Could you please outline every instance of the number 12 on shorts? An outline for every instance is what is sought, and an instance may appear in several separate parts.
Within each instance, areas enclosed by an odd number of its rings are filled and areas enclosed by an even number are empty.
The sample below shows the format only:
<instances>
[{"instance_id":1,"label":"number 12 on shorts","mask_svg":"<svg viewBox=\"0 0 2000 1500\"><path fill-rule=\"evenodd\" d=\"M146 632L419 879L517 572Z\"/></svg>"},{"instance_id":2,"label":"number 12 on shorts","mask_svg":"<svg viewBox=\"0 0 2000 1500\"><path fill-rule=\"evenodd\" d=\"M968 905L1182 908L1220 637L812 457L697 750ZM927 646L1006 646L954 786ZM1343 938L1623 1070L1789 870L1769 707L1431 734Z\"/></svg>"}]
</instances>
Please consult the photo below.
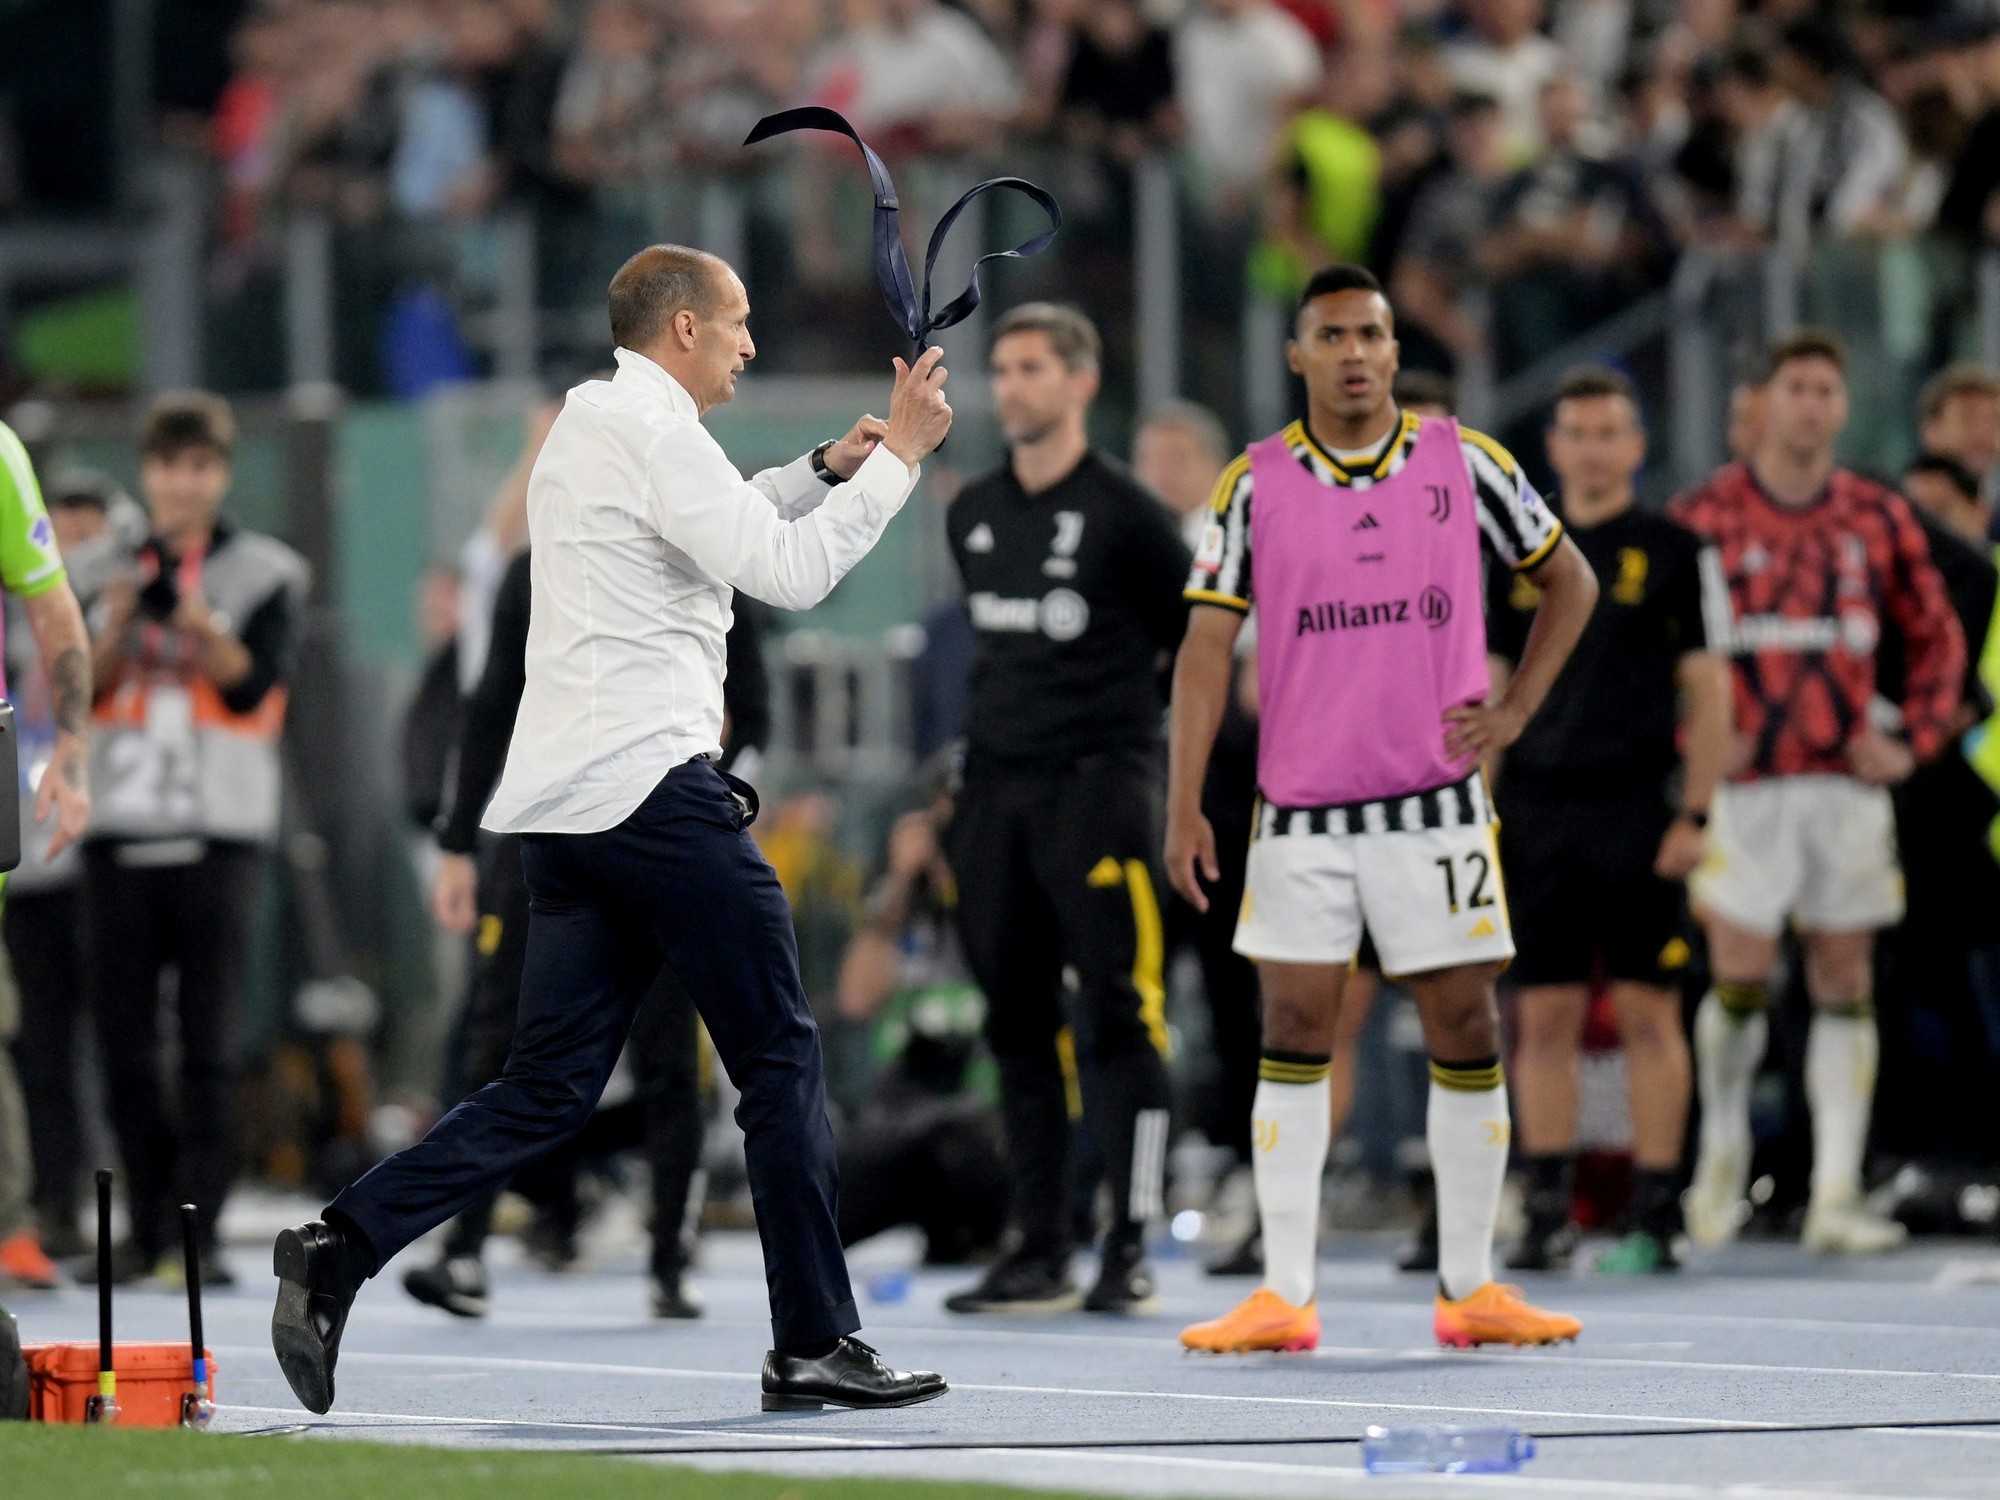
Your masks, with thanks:
<instances>
[{"instance_id":1,"label":"number 12 on shorts","mask_svg":"<svg viewBox=\"0 0 2000 1500\"><path fill-rule=\"evenodd\" d=\"M1439 857L1434 862L1442 871L1449 914L1458 915L1462 910L1490 907L1496 904L1494 895L1488 888L1491 875L1491 861L1485 851L1468 851L1459 859ZM1467 894L1462 905L1459 894L1459 874L1456 867L1461 863L1466 867Z\"/></svg>"}]
</instances>

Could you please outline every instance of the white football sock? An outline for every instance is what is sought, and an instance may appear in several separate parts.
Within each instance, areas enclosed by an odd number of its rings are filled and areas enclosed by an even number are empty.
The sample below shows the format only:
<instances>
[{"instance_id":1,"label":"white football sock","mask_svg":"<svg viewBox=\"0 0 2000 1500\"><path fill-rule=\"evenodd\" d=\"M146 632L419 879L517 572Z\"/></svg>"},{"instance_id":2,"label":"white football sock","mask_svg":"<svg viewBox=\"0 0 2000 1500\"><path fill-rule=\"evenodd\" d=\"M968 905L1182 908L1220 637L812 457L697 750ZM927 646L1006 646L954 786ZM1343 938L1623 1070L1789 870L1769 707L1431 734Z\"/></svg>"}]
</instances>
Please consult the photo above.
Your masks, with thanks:
<instances>
[{"instance_id":1,"label":"white football sock","mask_svg":"<svg viewBox=\"0 0 2000 1500\"><path fill-rule=\"evenodd\" d=\"M1810 1028L1805 1061L1805 1086L1812 1114L1814 1144L1811 1195L1813 1203L1851 1204L1860 1198L1863 1165L1879 1059L1879 1036L1873 1014L1815 1012Z\"/></svg>"},{"instance_id":2,"label":"white football sock","mask_svg":"<svg viewBox=\"0 0 2000 1500\"><path fill-rule=\"evenodd\" d=\"M1466 1068L1432 1062L1427 1117L1427 1141L1435 1184L1439 1241L1439 1274L1445 1297L1461 1300L1492 1280L1492 1247L1509 1152L1511 1121L1504 1081L1497 1061Z\"/></svg>"},{"instance_id":3,"label":"white football sock","mask_svg":"<svg viewBox=\"0 0 2000 1500\"><path fill-rule=\"evenodd\" d=\"M1253 1106L1253 1175L1262 1228L1266 1286L1294 1305L1304 1306L1314 1300L1320 1186L1331 1138L1330 1097L1326 1061L1302 1062L1289 1057L1264 1060L1265 1073L1277 1068L1303 1080L1283 1083L1267 1076L1260 1079ZM1317 1067L1317 1081L1302 1081Z\"/></svg>"},{"instance_id":4,"label":"white football sock","mask_svg":"<svg viewBox=\"0 0 2000 1500\"><path fill-rule=\"evenodd\" d=\"M1768 1020L1763 1011L1730 1011L1711 988L1699 1004L1694 1023L1696 1069L1702 1110L1701 1143L1703 1153L1738 1155L1747 1163L1750 1149L1750 1107L1752 1086L1768 1045Z\"/></svg>"}]
</instances>

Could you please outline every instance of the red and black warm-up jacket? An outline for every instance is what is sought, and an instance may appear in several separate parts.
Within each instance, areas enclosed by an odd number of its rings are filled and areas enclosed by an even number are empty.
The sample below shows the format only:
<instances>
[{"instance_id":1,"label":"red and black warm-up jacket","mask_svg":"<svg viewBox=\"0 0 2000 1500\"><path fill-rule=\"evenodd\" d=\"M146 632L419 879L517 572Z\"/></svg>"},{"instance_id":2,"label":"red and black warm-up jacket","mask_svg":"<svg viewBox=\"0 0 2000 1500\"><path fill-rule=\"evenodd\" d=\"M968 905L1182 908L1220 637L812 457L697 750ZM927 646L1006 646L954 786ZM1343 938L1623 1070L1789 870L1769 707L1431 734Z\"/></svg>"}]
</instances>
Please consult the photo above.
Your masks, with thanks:
<instances>
[{"instance_id":1,"label":"red and black warm-up jacket","mask_svg":"<svg viewBox=\"0 0 2000 1500\"><path fill-rule=\"evenodd\" d=\"M1668 513L1711 544L1703 565L1721 569L1731 617L1707 622L1710 648L1727 653L1734 664L1736 728L1749 741L1749 756L1738 777L1847 773L1846 745L1868 725L1868 707L1878 691L1877 649L1887 624L1906 642L1902 731L1920 760L1937 754L1961 692L1965 660L1964 635L1909 503L1894 491L1851 470L1835 469L1820 497L1804 507L1785 506L1770 497L1745 464L1730 464L1673 503Z\"/></svg>"}]
</instances>

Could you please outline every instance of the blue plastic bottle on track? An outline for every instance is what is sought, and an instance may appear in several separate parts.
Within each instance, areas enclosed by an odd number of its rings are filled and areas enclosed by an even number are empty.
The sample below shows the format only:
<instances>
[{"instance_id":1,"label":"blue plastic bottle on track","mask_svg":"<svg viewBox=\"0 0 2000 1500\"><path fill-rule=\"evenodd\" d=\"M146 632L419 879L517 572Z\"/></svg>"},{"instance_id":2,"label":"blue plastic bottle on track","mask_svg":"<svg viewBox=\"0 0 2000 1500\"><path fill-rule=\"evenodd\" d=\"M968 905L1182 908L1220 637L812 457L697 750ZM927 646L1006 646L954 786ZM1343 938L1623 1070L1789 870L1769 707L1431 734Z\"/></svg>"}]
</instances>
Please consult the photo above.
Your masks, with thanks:
<instances>
[{"instance_id":1,"label":"blue plastic bottle on track","mask_svg":"<svg viewBox=\"0 0 2000 1500\"><path fill-rule=\"evenodd\" d=\"M906 1270L878 1272L869 1278L866 1284L866 1290L871 1301L882 1304L900 1303L906 1300L912 1288L914 1277Z\"/></svg>"},{"instance_id":2,"label":"blue plastic bottle on track","mask_svg":"<svg viewBox=\"0 0 2000 1500\"><path fill-rule=\"evenodd\" d=\"M1365 1432L1362 1452L1364 1468L1371 1473L1515 1473L1536 1453L1533 1437L1509 1427L1468 1427L1447 1425L1391 1429L1371 1425Z\"/></svg>"}]
</instances>

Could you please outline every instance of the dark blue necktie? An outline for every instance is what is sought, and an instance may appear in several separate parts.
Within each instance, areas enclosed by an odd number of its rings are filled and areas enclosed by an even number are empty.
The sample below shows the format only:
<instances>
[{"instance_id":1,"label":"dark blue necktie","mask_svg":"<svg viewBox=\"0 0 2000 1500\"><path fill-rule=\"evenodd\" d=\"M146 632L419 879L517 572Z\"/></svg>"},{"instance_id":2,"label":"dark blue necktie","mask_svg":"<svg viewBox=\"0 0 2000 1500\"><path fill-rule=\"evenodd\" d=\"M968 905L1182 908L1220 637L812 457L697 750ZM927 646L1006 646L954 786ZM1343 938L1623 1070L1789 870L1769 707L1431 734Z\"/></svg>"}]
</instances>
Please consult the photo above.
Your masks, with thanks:
<instances>
[{"instance_id":1,"label":"dark blue necktie","mask_svg":"<svg viewBox=\"0 0 2000 1500\"><path fill-rule=\"evenodd\" d=\"M842 115L826 107L808 106L773 114L760 120L744 142L746 148L790 131L809 129L829 131L849 138L859 149L870 173L874 197L873 235L876 273L887 305L915 355L925 348L932 333L958 324L976 309L980 301L979 268L995 258L1026 258L1048 247L1062 223L1061 209L1051 193L1021 178L1006 176L981 181L962 195L940 219L929 240L921 290L914 285L899 230L899 200L887 167ZM1051 227L1016 247L979 256L967 289L940 310L932 312L932 275L943 244L957 218L974 198L1001 187L1020 192L1045 210Z\"/></svg>"}]
</instances>

